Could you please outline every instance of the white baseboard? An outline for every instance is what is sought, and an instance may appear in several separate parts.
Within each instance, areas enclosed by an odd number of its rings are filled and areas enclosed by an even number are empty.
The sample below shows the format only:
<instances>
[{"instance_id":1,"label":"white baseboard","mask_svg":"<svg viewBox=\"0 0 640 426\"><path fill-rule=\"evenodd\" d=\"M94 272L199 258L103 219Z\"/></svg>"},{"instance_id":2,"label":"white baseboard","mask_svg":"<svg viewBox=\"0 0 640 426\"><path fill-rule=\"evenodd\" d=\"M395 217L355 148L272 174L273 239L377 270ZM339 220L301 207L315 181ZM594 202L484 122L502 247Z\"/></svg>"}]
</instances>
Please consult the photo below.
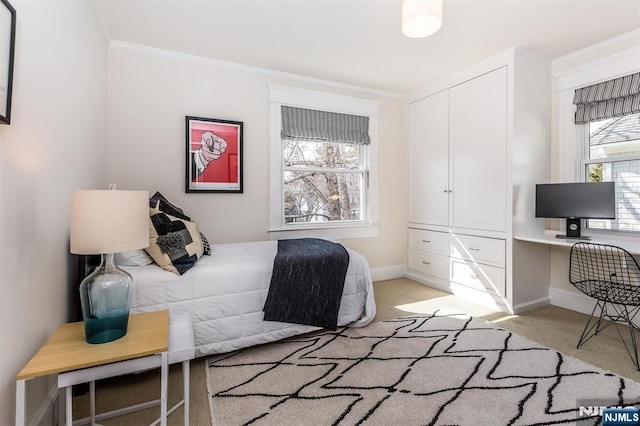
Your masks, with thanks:
<instances>
[{"instance_id":1,"label":"white baseboard","mask_svg":"<svg viewBox=\"0 0 640 426\"><path fill-rule=\"evenodd\" d=\"M587 314L591 314L595 304L595 300L583 294L554 288L550 288L549 291L550 301L552 305Z\"/></svg>"},{"instance_id":2,"label":"white baseboard","mask_svg":"<svg viewBox=\"0 0 640 426\"><path fill-rule=\"evenodd\" d=\"M469 288L463 285L436 278L431 279L427 279L419 274L407 269L405 276L410 279L437 289L450 293L490 306L496 306L503 312L511 314L516 314L547 305L551 302L549 298L543 298L522 303L512 307L508 304L506 299L498 295L492 294Z\"/></svg>"},{"instance_id":3,"label":"white baseboard","mask_svg":"<svg viewBox=\"0 0 640 426\"><path fill-rule=\"evenodd\" d=\"M518 314L537 308L545 306L550 304L550 298L541 298L539 299L518 304L513 306L513 313Z\"/></svg>"},{"instance_id":4,"label":"white baseboard","mask_svg":"<svg viewBox=\"0 0 640 426\"><path fill-rule=\"evenodd\" d=\"M594 307L596 303L596 300L583 294L559 289L550 288L549 292L552 305L568 309L589 315L593 312ZM636 318L633 322L636 326L640 327L640 318ZM599 308L595 313L596 316L600 314Z\"/></svg>"},{"instance_id":5,"label":"white baseboard","mask_svg":"<svg viewBox=\"0 0 640 426\"><path fill-rule=\"evenodd\" d=\"M501 311L511 314L513 313L511 309L504 298L496 294L493 294L475 289L459 284L445 280L432 277L430 278L424 277L420 274L406 269L404 276L408 278L435 289L440 290L492 308L497 308Z\"/></svg>"},{"instance_id":6,"label":"white baseboard","mask_svg":"<svg viewBox=\"0 0 640 426\"><path fill-rule=\"evenodd\" d=\"M373 268L370 270L373 281L381 281L393 279L401 278L405 276L406 265L402 264L400 265L395 265L383 267Z\"/></svg>"},{"instance_id":7,"label":"white baseboard","mask_svg":"<svg viewBox=\"0 0 640 426\"><path fill-rule=\"evenodd\" d=\"M452 293L450 286L448 281L444 280L432 279L428 279L419 274L409 270L404 270L404 277L408 278L414 281L445 292Z\"/></svg>"}]
</instances>

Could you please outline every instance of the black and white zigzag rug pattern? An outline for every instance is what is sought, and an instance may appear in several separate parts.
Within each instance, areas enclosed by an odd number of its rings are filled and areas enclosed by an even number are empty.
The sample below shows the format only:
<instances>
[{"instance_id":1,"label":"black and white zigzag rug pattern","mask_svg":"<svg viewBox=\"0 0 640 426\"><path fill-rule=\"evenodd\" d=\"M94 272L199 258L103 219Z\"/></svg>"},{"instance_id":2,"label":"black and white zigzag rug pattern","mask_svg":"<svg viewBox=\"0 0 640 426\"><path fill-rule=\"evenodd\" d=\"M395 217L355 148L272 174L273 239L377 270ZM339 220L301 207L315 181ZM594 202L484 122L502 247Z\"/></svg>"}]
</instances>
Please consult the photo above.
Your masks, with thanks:
<instances>
[{"instance_id":1,"label":"black and white zigzag rug pattern","mask_svg":"<svg viewBox=\"0 0 640 426\"><path fill-rule=\"evenodd\" d=\"M476 426L577 424L600 425L600 417L581 414L579 407L603 405L626 406L640 404L640 384L605 371L483 321L470 318L464 314L436 313L432 315L416 316L375 323L360 329L347 328L303 337L213 357L207 360L208 385L213 425L463 425Z\"/></svg>"}]
</instances>

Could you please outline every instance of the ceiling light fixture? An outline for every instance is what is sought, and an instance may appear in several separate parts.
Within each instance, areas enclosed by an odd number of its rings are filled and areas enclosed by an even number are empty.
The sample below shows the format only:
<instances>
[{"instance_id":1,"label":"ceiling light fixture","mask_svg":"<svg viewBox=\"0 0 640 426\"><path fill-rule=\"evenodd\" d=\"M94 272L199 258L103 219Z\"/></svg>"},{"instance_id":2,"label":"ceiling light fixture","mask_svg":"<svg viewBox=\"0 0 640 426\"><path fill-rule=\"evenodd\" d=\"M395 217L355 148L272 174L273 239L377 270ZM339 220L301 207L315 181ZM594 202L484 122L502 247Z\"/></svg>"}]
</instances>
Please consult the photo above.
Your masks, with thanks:
<instances>
[{"instance_id":1,"label":"ceiling light fixture","mask_svg":"<svg viewBox=\"0 0 640 426\"><path fill-rule=\"evenodd\" d=\"M442 21L442 0L404 0L402 8L402 31L405 36L412 38L420 38L428 36L435 33L441 27Z\"/></svg>"}]
</instances>

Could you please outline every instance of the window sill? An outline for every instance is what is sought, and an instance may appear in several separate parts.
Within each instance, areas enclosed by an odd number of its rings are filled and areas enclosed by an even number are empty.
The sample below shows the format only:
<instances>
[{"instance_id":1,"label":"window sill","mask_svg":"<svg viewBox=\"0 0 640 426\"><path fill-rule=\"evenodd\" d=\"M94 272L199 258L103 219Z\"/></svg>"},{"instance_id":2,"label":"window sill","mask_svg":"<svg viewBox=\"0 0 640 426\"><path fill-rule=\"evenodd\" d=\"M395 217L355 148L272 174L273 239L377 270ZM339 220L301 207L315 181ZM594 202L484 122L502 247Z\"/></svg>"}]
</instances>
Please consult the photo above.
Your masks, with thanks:
<instances>
[{"instance_id":1,"label":"window sill","mask_svg":"<svg viewBox=\"0 0 640 426\"><path fill-rule=\"evenodd\" d=\"M367 224L365 225L345 225L316 227L312 226L303 226L297 227L290 226L269 230L271 240L294 238L320 238L330 240L339 240L357 238L369 238L378 236L378 224Z\"/></svg>"}]
</instances>

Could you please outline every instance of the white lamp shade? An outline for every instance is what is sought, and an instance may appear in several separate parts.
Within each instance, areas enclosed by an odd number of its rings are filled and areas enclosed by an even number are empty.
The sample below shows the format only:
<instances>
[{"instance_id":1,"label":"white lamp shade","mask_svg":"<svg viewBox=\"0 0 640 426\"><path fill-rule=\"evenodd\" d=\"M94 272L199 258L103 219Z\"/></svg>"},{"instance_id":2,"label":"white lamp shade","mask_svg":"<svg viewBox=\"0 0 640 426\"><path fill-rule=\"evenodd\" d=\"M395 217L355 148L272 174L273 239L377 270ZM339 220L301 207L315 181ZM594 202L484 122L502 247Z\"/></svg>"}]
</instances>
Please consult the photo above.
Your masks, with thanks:
<instances>
[{"instance_id":1,"label":"white lamp shade","mask_svg":"<svg viewBox=\"0 0 640 426\"><path fill-rule=\"evenodd\" d=\"M106 254L149 247L149 195L147 191L93 190L76 190L71 192L70 231L70 252L76 254Z\"/></svg>"},{"instance_id":2,"label":"white lamp shade","mask_svg":"<svg viewBox=\"0 0 640 426\"><path fill-rule=\"evenodd\" d=\"M438 31L442 24L442 0L404 0L402 10L402 31L407 37L416 38L426 37Z\"/></svg>"}]
</instances>

